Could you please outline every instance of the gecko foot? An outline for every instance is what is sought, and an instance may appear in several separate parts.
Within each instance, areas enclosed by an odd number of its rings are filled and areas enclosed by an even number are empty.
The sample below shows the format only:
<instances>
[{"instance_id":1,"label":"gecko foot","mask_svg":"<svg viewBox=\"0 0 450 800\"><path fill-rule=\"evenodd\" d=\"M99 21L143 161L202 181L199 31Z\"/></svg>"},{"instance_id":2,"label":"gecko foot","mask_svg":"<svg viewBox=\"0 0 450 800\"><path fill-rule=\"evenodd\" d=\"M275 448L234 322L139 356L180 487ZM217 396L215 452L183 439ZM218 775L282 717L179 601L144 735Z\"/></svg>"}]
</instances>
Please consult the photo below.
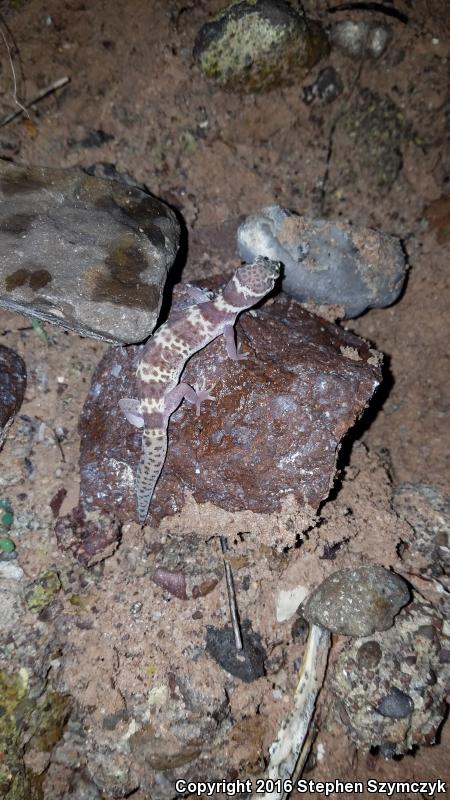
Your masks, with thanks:
<instances>
[{"instance_id":1,"label":"gecko foot","mask_svg":"<svg viewBox=\"0 0 450 800\"><path fill-rule=\"evenodd\" d=\"M201 384L192 386L195 393L195 397L196 415L199 416L200 415L201 403L206 400L216 400L215 396L209 393L214 388L213 386L207 387L205 379L202 379Z\"/></svg>"}]
</instances>

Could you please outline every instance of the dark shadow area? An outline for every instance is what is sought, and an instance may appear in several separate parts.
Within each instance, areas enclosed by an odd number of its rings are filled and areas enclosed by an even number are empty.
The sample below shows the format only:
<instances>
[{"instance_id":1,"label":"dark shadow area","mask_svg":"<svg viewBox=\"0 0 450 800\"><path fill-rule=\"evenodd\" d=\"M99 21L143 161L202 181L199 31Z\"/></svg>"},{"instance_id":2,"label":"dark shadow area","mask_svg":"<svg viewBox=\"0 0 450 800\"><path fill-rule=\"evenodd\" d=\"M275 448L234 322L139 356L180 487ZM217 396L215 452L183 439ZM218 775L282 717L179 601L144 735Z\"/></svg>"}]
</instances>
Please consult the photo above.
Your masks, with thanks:
<instances>
[{"instance_id":1,"label":"dark shadow area","mask_svg":"<svg viewBox=\"0 0 450 800\"><path fill-rule=\"evenodd\" d=\"M380 385L367 408L342 440L336 463L336 472L333 485L327 498L323 501L318 510L318 515L324 505L335 500L339 493L342 487L344 478L344 470L349 464L353 446L356 441L361 440L383 408L386 401L389 396L394 384L394 380L390 365L391 361L390 356L385 354L382 370L382 380Z\"/></svg>"}]
</instances>

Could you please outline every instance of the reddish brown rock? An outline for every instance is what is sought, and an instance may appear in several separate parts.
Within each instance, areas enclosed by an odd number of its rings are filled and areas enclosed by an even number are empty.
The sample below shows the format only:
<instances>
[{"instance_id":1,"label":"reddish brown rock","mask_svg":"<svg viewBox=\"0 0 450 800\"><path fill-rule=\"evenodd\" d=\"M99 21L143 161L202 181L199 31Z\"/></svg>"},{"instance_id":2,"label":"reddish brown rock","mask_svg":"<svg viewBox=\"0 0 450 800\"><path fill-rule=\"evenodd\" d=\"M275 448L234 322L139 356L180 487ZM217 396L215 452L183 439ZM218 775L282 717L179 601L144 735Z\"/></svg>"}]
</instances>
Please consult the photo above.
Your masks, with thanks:
<instances>
[{"instance_id":1,"label":"reddish brown rock","mask_svg":"<svg viewBox=\"0 0 450 800\"><path fill-rule=\"evenodd\" d=\"M242 314L236 333L243 349L250 356L243 362L230 361L221 337L191 359L185 370L184 379L193 385L203 377L212 388L217 402L205 401L199 418L186 403L180 407L170 420L168 455L150 507L149 521L155 522L182 509L185 491L190 491L198 503L211 502L229 511L250 510L263 513L279 512L284 497L293 494L298 502L316 508L328 494L334 476L336 455L342 438L366 407L381 378L379 358L365 341L305 311L297 302L283 296L254 312ZM108 350L96 370L80 421L81 441L81 498L86 507L113 511L121 520L135 518L134 474L139 454L141 433L124 420L118 406L119 398L133 396L133 377L136 348Z\"/></svg>"},{"instance_id":2,"label":"reddish brown rock","mask_svg":"<svg viewBox=\"0 0 450 800\"><path fill-rule=\"evenodd\" d=\"M89 567L103 560L114 553L120 541L121 525L115 517L95 510L87 512L81 504L67 515L59 519L56 524L55 531L59 547L63 550L69 551L83 566Z\"/></svg>"},{"instance_id":3,"label":"reddish brown rock","mask_svg":"<svg viewBox=\"0 0 450 800\"><path fill-rule=\"evenodd\" d=\"M26 386L26 368L23 360L15 351L0 344L0 448L5 438L7 431L22 404Z\"/></svg>"}]
</instances>

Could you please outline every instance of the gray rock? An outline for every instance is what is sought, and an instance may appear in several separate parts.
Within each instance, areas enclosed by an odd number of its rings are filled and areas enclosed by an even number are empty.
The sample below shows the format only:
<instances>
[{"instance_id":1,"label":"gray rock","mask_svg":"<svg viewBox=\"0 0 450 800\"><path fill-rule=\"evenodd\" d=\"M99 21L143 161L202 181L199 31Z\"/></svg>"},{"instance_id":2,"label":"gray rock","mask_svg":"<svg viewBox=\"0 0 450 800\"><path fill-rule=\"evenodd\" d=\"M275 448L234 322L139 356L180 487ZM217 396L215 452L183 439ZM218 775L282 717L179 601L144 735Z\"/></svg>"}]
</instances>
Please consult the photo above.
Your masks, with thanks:
<instances>
[{"instance_id":1,"label":"gray rock","mask_svg":"<svg viewBox=\"0 0 450 800\"><path fill-rule=\"evenodd\" d=\"M251 92L267 90L301 81L309 71L329 51L328 40L319 23L306 17L284 0L250 0L232 3L214 19L203 26L197 37L194 49L194 57L204 75L230 91Z\"/></svg>"},{"instance_id":2,"label":"gray rock","mask_svg":"<svg viewBox=\"0 0 450 800\"><path fill-rule=\"evenodd\" d=\"M148 336L156 324L167 272L174 260L178 246L179 228L175 215L164 203L138 189L110 180L103 180L89 176L77 169L65 170L20 166L0 161L0 246L3 256L0 268L0 306L56 323L82 334L114 343L127 343L140 341Z\"/></svg>"},{"instance_id":3,"label":"gray rock","mask_svg":"<svg viewBox=\"0 0 450 800\"><path fill-rule=\"evenodd\" d=\"M367 636L375 631L386 630L391 627L395 616L402 607L408 603L410 595L406 582L397 575L379 566L365 566L354 569L346 569L335 572L325 579L321 585L315 589L305 602L302 615L312 624L321 625L332 632L357 637Z\"/></svg>"},{"instance_id":4,"label":"gray rock","mask_svg":"<svg viewBox=\"0 0 450 800\"><path fill-rule=\"evenodd\" d=\"M3 443L9 428L22 403L26 386L26 369L25 364L22 358L10 348L0 345L0 448Z\"/></svg>"},{"instance_id":5,"label":"gray rock","mask_svg":"<svg viewBox=\"0 0 450 800\"><path fill-rule=\"evenodd\" d=\"M400 690L396 687L393 687L389 693L383 697L377 708L378 712L383 716L398 719L402 719L410 715L414 710L414 704L410 696Z\"/></svg>"},{"instance_id":6,"label":"gray rock","mask_svg":"<svg viewBox=\"0 0 450 800\"><path fill-rule=\"evenodd\" d=\"M347 20L336 23L331 29L330 36L332 44L353 57L358 58L366 54L375 59L379 58L385 51L392 38L392 30L387 26L378 22L358 21Z\"/></svg>"},{"instance_id":7,"label":"gray rock","mask_svg":"<svg viewBox=\"0 0 450 800\"><path fill-rule=\"evenodd\" d=\"M443 495L438 488L428 484L420 483L401 483L395 490L393 501L393 507L400 517L409 523L412 529L412 534L408 549L403 556L403 560L411 567L420 566L420 571L431 577L440 577L446 573L450 576L450 497Z\"/></svg>"},{"instance_id":8,"label":"gray rock","mask_svg":"<svg viewBox=\"0 0 450 800\"><path fill-rule=\"evenodd\" d=\"M321 219L311 219L296 215L279 206L270 206L247 218L238 229L238 247L241 258L248 261L253 260L259 254L282 262L284 267L283 290L300 301L343 306L347 318L356 317L368 308L389 306L397 299L402 289L407 269L401 244L397 239L372 229Z\"/></svg>"}]
</instances>

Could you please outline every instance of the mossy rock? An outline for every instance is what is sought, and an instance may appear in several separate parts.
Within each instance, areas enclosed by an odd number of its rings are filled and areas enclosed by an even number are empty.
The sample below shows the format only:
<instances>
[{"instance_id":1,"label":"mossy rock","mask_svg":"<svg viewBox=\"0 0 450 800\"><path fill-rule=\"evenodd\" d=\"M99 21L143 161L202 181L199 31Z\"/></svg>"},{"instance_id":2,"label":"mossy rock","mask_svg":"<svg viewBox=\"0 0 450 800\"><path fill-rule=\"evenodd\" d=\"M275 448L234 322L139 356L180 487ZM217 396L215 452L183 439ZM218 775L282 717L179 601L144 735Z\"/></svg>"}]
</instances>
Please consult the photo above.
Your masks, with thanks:
<instances>
[{"instance_id":1,"label":"mossy rock","mask_svg":"<svg viewBox=\"0 0 450 800\"><path fill-rule=\"evenodd\" d=\"M31 611L37 614L44 608L50 604L61 588L61 584L59 576L56 570L48 570L42 574L32 583L28 587L25 594L26 603Z\"/></svg>"},{"instance_id":2,"label":"mossy rock","mask_svg":"<svg viewBox=\"0 0 450 800\"><path fill-rule=\"evenodd\" d=\"M283 0L248 0L233 3L211 22L204 25L198 34L194 49L194 57L204 75L230 91L249 93L268 90L302 81L309 71L329 50L328 40L320 24L306 17Z\"/></svg>"},{"instance_id":3,"label":"mossy rock","mask_svg":"<svg viewBox=\"0 0 450 800\"><path fill-rule=\"evenodd\" d=\"M29 697L29 677L26 669L20 669L16 674L0 673L0 750L4 756L0 764L0 800L41 800L43 796L43 775L38 775L27 769L23 760L25 749L36 750L49 753L61 738L71 707L70 697L56 692L49 688L37 699ZM24 737L28 743L24 748Z\"/></svg>"}]
</instances>

